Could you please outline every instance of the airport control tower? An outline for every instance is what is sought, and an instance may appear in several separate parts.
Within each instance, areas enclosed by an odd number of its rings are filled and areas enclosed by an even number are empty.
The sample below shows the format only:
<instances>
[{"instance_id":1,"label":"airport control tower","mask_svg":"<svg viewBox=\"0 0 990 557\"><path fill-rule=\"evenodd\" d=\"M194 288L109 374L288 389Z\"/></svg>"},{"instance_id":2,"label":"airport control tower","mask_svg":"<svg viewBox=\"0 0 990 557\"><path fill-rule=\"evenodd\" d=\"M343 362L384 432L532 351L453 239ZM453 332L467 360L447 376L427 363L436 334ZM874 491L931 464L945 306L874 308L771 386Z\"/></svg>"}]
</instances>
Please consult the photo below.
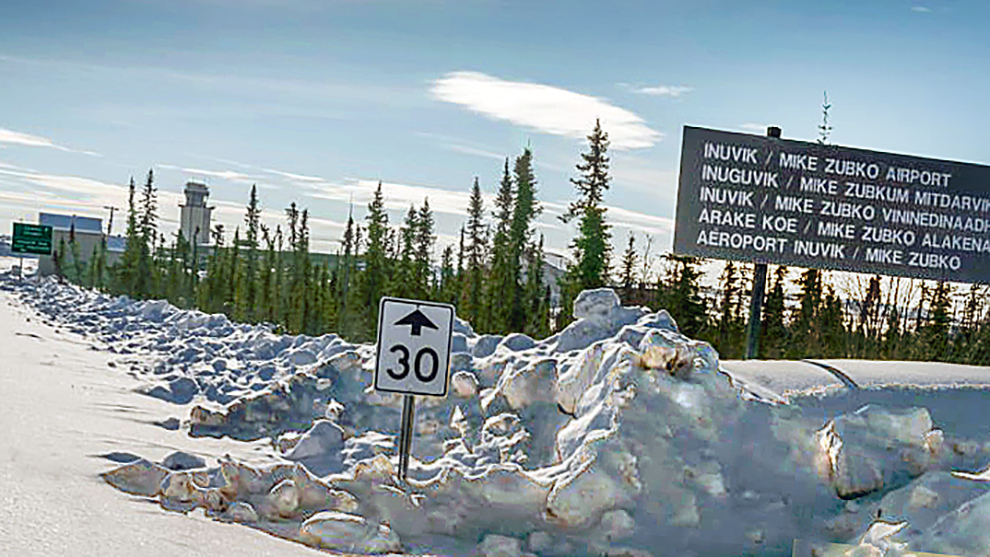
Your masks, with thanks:
<instances>
[{"instance_id":1,"label":"airport control tower","mask_svg":"<svg viewBox=\"0 0 990 557\"><path fill-rule=\"evenodd\" d=\"M208 245L210 241L211 214L214 207L206 206L206 200L209 195L209 190L205 184L189 181L185 187L185 203L180 205L181 210L180 217L180 231L189 242L201 246Z\"/></svg>"}]
</instances>

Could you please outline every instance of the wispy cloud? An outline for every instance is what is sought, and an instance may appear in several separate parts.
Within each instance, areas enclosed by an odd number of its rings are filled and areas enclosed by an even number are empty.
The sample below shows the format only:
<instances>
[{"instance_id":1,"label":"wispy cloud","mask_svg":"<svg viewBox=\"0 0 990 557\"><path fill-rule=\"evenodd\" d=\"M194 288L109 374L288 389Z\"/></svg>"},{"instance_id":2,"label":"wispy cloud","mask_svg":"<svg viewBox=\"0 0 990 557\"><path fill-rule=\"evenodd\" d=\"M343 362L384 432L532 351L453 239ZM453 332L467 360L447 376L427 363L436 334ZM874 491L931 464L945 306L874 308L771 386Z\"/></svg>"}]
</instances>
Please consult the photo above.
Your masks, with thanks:
<instances>
[{"instance_id":1,"label":"wispy cloud","mask_svg":"<svg viewBox=\"0 0 990 557\"><path fill-rule=\"evenodd\" d=\"M433 212L461 217L465 216L469 198L468 191L453 191L430 186L393 183L382 181L382 189L386 208L403 214L411 205L420 206L425 198L429 199L430 206ZM377 180L355 179L342 184L328 183L312 187L309 197L335 201L353 201L356 206L364 206L370 201L378 184ZM655 216L616 206L607 206L609 219L615 226L649 234L668 235L672 233L673 221L668 218ZM535 225L539 230L566 230L557 217L567 210L567 204L542 200L543 214ZM492 194L483 194L485 206L490 209L494 198Z\"/></svg>"},{"instance_id":2,"label":"wispy cloud","mask_svg":"<svg viewBox=\"0 0 990 557\"><path fill-rule=\"evenodd\" d=\"M308 220L310 235L315 250L331 250L341 237L346 223L321 217L314 217L311 210ZM216 208L213 214L214 221L224 224L228 240L232 237L235 229L240 226L243 235L245 208L243 204L221 200L213 204ZM260 215L261 222L269 226L273 234L276 227L281 225L284 233L286 215L284 210L271 209L262 207Z\"/></svg>"},{"instance_id":3,"label":"wispy cloud","mask_svg":"<svg viewBox=\"0 0 990 557\"><path fill-rule=\"evenodd\" d=\"M262 171L289 179L296 182L313 183L318 183L327 181L324 178L315 176L309 176L288 172L265 168L261 168Z\"/></svg>"},{"instance_id":4,"label":"wispy cloud","mask_svg":"<svg viewBox=\"0 0 990 557\"><path fill-rule=\"evenodd\" d=\"M34 172L0 163L0 218L32 218L40 211L65 211L80 215L106 219L107 214L104 206L126 207L127 187L123 184L108 183L85 177ZM345 224L329 219L310 215L309 221L314 250L332 250L341 235ZM222 223L227 231L228 241L236 227L243 227L245 208L242 203L217 198L210 203L216 207L213 219L214 224ZM178 191L158 189L159 222L167 227L163 232L172 233L178 226L179 205L185 197ZM273 229L281 223L284 228L285 216L284 210L262 207L261 220ZM122 231L116 224L124 222L115 218L115 234ZM11 186L25 191L10 191Z\"/></svg>"},{"instance_id":5,"label":"wispy cloud","mask_svg":"<svg viewBox=\"0 0 990 557\"><path fill-rule=\"evenodd\" d=\"M126 207L127 189L123 184L112 184L89 178L78 176L53 174L19 169L0 168L0 182L4 187L3 195L7 202L16 204L20 207L22 215L27 214L32 218L40 211L69 211L75 214L106 219L105 206ZM178 193L159 191L159 207L177 206L181 197ZM21 191L8 191L11 186ZM161 219L167 222L175 219ZM115 232L121 232L118 227Z\"/></svg>"},{"instance_id":6,"label":"wispy cloud","mask_svg":"<svg viewBox=\"0 0 990 557\"><path fill-rule=\"evenodd\" d=\"M430 206L434 212L455 215L465 215L469 198L469 192L453 191L425 185L413 185L387 182L382 181L382 189L386 208L401 212L406 211L411 205L420 206L428 197ZM347 203L352 202L358 205L366 205L370 202L379 183L377 180L359 179L346 179L341 183L328 182L310 185L307 197Z\"/></svg>"},{"instance_id":7,"label":"wispy cloud","mask_svg":"<svg viewBox=\"0 0 990 557\"><path fill-rule=\"evenodd\" d=\"M28 169L15 165L7 163L1 162L0 163L0 169L7 169L14 170L29 171Z\"/></svg>"},{"instance_id":8,"label":"wispy cloud","mask_svg":"<svg viewBox=\"0 0 990 557\"><path fill-rule=\"evenodd\" d=\"M912 11L920 13L928 13L932 11L930 8L923 6L918 5L920 6L913 6L911 9Z\"/></svg>"},{"instance_id":9,"label":"wispy cloud","mask_svg":"<svg viewBox=\"0 0 990 557\"><path fill-rule=\"evenodd\" d=\"M674 223L672 219L651 215L614 206L607 206L608 214L615 226L632 230L648 234L667 235L672 234L674 227Z\"/></svg>"},{"instance_id":10,"label":"wispy cloud","mask_svg":"<svg viewBox=\"0 0 990 557\"><path fill-rule=\"evenodd\" d=\"M96 152L74 149L56 144L50 139L43 137L15 131L3 128L0 128L0 143L12 144L33 147L37 147L50 148L66 152L79 153L97 157L102 156Z\"/></svg>"},{"instance_id":11,"label":"wispy cloud","mask_svg":"<svg viewBox=\"0 0 990 557\"><path fill-rule=\"evenodd\" d=\"M506 157L503 155L490 151L455 143L445 143L443 146L452 151L464 154L485 158L498 161L503 161Z\"/></svg>"},{"instance_id":12,"label":"wispy cloud","mask_svg":"<svg viewBox=\"0 0 990 557\"><path fill-rule=\"evenodd\" d=\"M596 118L601 120L602 127L609 133L612 149L621 150L651 147L661 140L662 134L648 127L641 117L625 109L613 105L603 99L543 84L507 81L476 72L459 71L449 73L434 82L431 91L435 98L462 106L493 119L508 121L547 134L583 139L593 127Z\"/></svg>"},{"instance_id":13,"label":"wispy cloud","mask_svg":"<svg viewBox=\"0 0 990 557\"><path fill-rule=\"evenodd\" d=\"M768 126L763 124L753 123L745 123L738 126L739 129L750 132L762 133L766 133Z\"/></svg>"},{"instance_id":14,"label":"wispy cloud","mask_svg":"<svg viewBox=\"0 0 990 557\"><path fill-rule=\"evenodd\" d=\"M326 179L318 176L305 175L286 171L261 167L232 160L189 153L192 156L217 162L248 170L257 171L285 178L295 183L301 182L309 184L326 182ZM232 173L250 177L254 179L260 178L259 177L231 171L227 171Z\"/></svg>"},{"instance_id":15,"label":"wispy cloud","mask_svg":"<svg viewBox=\"0 0 990 557\"><path fill-rule=\"evenodd\" d=\"M252 183L257 181L257 177L236 171L228 170L217 171L185 167L169 164L159 164L158 167L181 171L197 177L204 177L208 176L238 183Z\"/></svg>"},{"instance_id":16,"label":"wispy cloud","mask_svg":"<svg viewBox=\"0 0 990 557\"><path fill-rule=\"evenodd\" d=\"M662 168L655 160L638 157L617 157L613 158L612 177L612 187L627 188L662 196L676 191L677 181L677 172L667 168Z\"/></svg>"},{"instance_id":17,"label":"wispy cloud","mask_svg":"<svg viewBox=\"0 0 990 557\"><path fill-rule=\"evenodd\" d=\"M678 98L690 92L695 91L693 87L684 86L666 85L661 84L654 86L630 87L631 90L637 93L654 96Z\"/></svg>"}]
</instances>

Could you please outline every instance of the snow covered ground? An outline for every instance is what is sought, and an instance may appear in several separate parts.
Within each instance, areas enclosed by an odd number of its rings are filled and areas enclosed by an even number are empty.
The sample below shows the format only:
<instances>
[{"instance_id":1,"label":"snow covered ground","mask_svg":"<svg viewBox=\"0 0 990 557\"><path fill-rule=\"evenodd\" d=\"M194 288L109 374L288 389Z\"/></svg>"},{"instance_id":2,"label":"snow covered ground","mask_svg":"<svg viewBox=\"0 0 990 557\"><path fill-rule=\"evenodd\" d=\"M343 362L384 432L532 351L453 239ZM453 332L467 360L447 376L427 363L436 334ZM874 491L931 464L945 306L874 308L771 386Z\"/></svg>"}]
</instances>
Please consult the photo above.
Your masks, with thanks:
<instances>
[{"instance_id":1,"label":"snow covered ground","mask_svg":"<svg viewBox=\"0 0 990 557\"><path fill-rule=\"evenodd\" d=\"M0 401L5 407L0 453L0 533L24 554L103 554L103 540L122 553L143 538L155 554L202 554L236 550L238 543L265 543L280 554L308 551L305 545L340 551L453 555L809 555L830 543L860 544L857 555L903 554L903 549L958 555L990 555L990 484L978 473L990 463L990 415L981 410L990 393L980 380L984 368L958 369L947 387L915 365L830 363L849 372L850 383L806 362L730 362L722 366L712 348L679 335L670 315L621 306L608 290L584 293L574 308L577 321L560 334L538 343L522 335L481 336L459 321L455 336L450 397L418 400L409 483L397 482L395 445L402 399L372 391L373 347L352 345L335 336L292 337L155 302L133 302L43 280L16 281L9 273L0 276L0 340L11 356L2 363ZM38 534L38 522L55 526Z\"/></svg>"}]
</instances>

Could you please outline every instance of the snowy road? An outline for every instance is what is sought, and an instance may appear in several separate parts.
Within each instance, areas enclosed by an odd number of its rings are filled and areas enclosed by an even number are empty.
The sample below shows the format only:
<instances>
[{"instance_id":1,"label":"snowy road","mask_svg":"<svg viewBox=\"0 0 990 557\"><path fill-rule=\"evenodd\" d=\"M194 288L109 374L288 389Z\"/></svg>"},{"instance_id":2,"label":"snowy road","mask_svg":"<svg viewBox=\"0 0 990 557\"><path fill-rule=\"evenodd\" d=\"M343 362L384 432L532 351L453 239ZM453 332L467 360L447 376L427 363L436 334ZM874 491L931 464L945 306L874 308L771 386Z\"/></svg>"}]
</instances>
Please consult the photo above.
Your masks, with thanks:
<instances>
[{"instance_id":1,"label":"snowy road","mask_svg":"<svg viewBox=\"0 0 990 557\"><path fill-rule=\"evenodd\" d=\"M99 555L108 557L142 555L170 556L269 555L326 555L296 543L285 541L246 527L222 524L203 517L200 510L188 515L167 512L143 499L130 497L108 487L98 475L117 465L102 455L139 450L145 456L159 458L179 449L206 457L228 453L259 464L271 460L264 445L207 439L192 439L180 431L170 431L153 423L174 416L185 417L187 410L131 391L140 383L121 370L108 367L111 354L90 349L86 340L43 324L9 292L0 292L0 503L0 554L14 556Z\"/></svg>"},{"instance_id":2,"label":"snowy road","mask_svg":"<svg viewBox=\"0 0 990 557\"><path fill-rule=\"evenodd\" d=\"M401 401L369 391L372 345L350 345L334 335L291 337L154 301L132 302L46 281L21 283L0 276L0 542L2 555L316 555L312 549L266 535L260 529L336 550L434 552L446 555L573 557L577 555L692 555L791 555L794 541L874 545L875 528L898 527L897 544L954 555L990 555L990 484L986 369L922 364L833 361L840 374L806 362L723 362L721 374L712 348L679 335L666 312L622 307L613 291L587 291L575 302L575 322L559 334L539 342L521 335L480 336L460 322L451 397L419 405L410 483L401 486L395 478L393 439ZM155 466L176 450L198 455L192 471ZM163 426L169 418L182 420L178 431Z\"/></svg>"}]
</instances>

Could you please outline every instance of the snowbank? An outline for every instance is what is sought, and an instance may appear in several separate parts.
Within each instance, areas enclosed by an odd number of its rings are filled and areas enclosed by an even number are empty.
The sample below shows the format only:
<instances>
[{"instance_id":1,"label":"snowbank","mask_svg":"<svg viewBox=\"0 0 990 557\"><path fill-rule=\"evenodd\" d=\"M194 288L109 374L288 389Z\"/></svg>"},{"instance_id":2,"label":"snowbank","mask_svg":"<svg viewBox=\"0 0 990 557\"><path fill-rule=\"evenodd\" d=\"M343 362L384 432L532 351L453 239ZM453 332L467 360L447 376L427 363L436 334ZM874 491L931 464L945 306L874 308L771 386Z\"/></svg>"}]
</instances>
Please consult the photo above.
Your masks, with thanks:
<instances>
[{"instance_id":1,"label":"snowbank","mask_svg":"<svg viewBox=\"0 0 990 557\"><path fill-rule=\"evenodd\" d=\"M162 303L115 299L49 281L14 283L6 279L3 288L14 289L43 314L121 354L152 382L146 394L193 406L186 424L191 435L227 435L242 439L268 438L287 464L259 470L227 459L201 465L179 456L161 463L138 460L106 473L105 479L120 490L158 500L166 510L202 509L215 519L241 523L322 548L373 553L402 551L465 555L790 555L797 537L811 545L833 542L859 544L864 551L937 551L970 555L990 552L990 502L983 476L951 475L950 470L981 470L990 459L986 435L964 438L922 406L865 404L835 412L835 402L813 392L800 402L764 401L720 369L717 354L707 345L682 336L668 313L622 307L611 290L584 291L574 305L576 321L559 334L539 342L522 335L480 336L460 321L450 397L419 400L408 483L397 482L396 436L402 399L372 391L373 347L352 345L331 334L319 338L279 336L265 328L231 324L225 317L178 310Z\"/></svg>"}]
</instances>

